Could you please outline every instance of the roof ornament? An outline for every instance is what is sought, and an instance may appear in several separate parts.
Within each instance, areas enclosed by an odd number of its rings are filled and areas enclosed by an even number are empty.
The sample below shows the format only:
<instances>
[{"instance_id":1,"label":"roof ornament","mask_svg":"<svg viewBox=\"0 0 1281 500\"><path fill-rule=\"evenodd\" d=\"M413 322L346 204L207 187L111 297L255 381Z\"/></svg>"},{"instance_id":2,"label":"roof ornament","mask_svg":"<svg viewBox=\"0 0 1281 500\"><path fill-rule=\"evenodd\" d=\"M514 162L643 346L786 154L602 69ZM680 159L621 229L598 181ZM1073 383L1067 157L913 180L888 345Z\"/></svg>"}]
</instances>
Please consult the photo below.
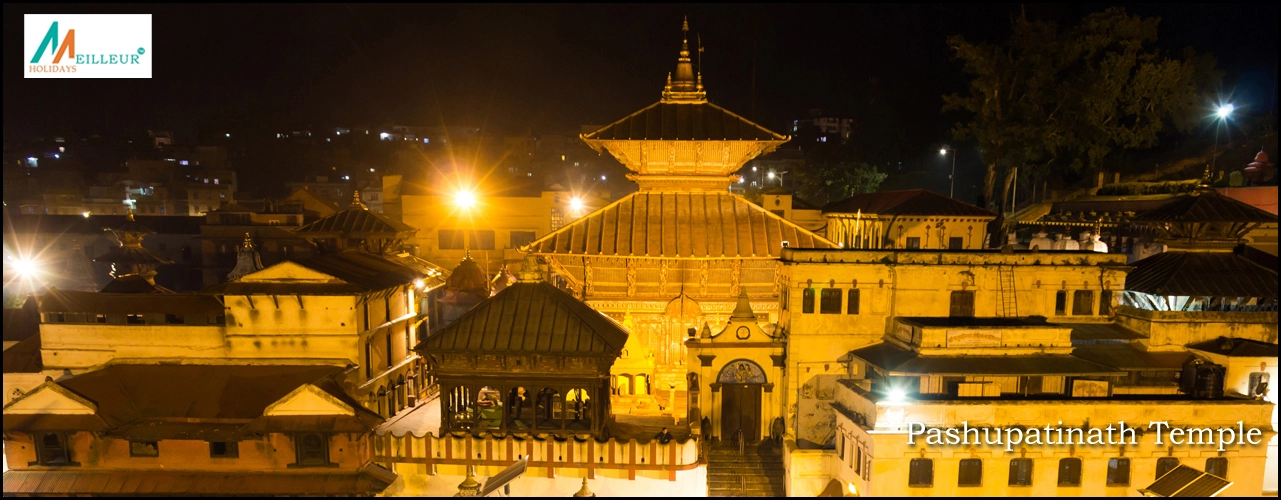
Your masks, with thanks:
<instances>
[{"instance_id":1,"label":"roof ornament","mask_svg":"<svg viewBox=\"0 0 1281 500\"><path fill-rule=\"evenodd\" d=\"M363 202L361 198L360 193L358 189L353 189L353 200L351 206L348 208L360 208L368 211L368 208Z\"/></svg>"},{"instance_id":2,"label":"roof ornament","mask_svg":"<svg viewBox=\"0 0 1281 500\"><path fill-rule=\"evenodd\" d=\"M522 265L521 270L518 275L518 281L522 283L534 283L543 281L543 274L540 268L537 256L531 253L525 256Z\"/></svg>"},{"instance_id":3,"label":"roof ornament","mask_svg":"<svg viewBox=\"0 0 1281 500\"><path fill-rule=\"evenodd\" d=\"M706 101L706 95L699 84L701 77L696 74L690 56L690 51L688 45L688 37L689 25L686 17L682 25L682 44L679 53L678 62L674 77L669 74L669 82L665 87L662 96L663 102L683 102L694 103Z\"/></svg>"},{"instance_id":4,"label":"roof ornament","mask_svg":"<svg viewBox=\"0 0 1281 500\"><path fill-rule=\"evenodd\" d=\"M738 297L736 306L731 316L731 320L741 320L756 321L756 316L750 305L749 298L747 294L746 287L740 287L740 293Z\"/></svg>"},{"instance_id":5,"label":"roof ornament","mask_svg":"<svg viewBox=\"0 0 1281 500\"><path fill-rule=\"evenodd\" d=\"M229 281L233 281L248 274L255 272L264 268L260 256L255 247L250 234L246 231L244 241L237 254L237 260L234 267L227 277Z\"/></svg>"}]
</instances>

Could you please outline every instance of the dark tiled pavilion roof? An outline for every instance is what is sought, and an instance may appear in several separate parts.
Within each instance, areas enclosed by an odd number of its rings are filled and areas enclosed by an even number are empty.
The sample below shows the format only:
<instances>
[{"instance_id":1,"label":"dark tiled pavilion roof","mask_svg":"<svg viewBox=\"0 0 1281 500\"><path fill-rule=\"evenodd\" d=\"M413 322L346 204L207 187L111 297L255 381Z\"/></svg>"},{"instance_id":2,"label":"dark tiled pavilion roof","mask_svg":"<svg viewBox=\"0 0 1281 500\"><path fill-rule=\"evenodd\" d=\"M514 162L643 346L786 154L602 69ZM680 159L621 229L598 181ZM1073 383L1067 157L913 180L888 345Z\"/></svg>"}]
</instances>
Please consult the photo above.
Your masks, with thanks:
<instances>
[{"instance_id":1,"label":"dark tiled pavilion roof","mask_svg":"<svg viewBox=\"0 0 1281 500\"><path fill-rule=\"evenodd\" d=\"M710 102L665 102L659 101L600 129L582 136L586 141L601 140L663 141L676 140L718 140L786 141L787 137L780 135Z\"/></svg>"},{"instance_id":2,"label":"dark tiled pavilion roof","mask_svg":"<svg viewBox=\"0 0 1281 500\"><path fill-rule=\"evenodd\" d=\"M1272 297L1277 297L1278 275L1276 270L1266 268L1236 254L1223 252L1181 252L1175 251L1157 254L1134 263L1134 268L1127 276L1125 290L1165 296Z\"/></svg>"},{"instance_id":3,"label":"dark tiled pavilion roof","mask_svg":"<svg viewBox=\"0 0 1281 500\"><path fill-rule=\"evenodd\" d=\"M868 214L887 215L936 216L960 216L995 217L995 214L985 209L925 190L916 189L859 194L846 199L826 204L821 211L825 213L852 213L860 212Z\"/></svg>"},{"instance_id":4,"label":"dark tiled pavilion roof","mask_svg":"<svg viewBox=\"0 0 1281 500\"><path fill-rule=\"evenodd\" d=\"M1258 223L1277 222L1277 216L1213 191L1206 191L1199 194L1181 197L1137 216L1133 220L1147 222L1219 222Z\"/></svg>"},{"instance_id":5,"label":"dark tiled pavilion roof","mask_svg":"<svg viewBox=\"0 0 1281 500\"><path fill-rule=\"evenodd\" d=\"M452 323L427 337L417 348L434 353L487 353L559 354L616 357L621 353L628 336L622 327L600 313L546 282L517 282L479 304Z\"/></svg>"},{"instance_id":6,"label":"dark tiled pavilion roof","mask_svg":"<svg viewBox=\"0 0 1281 500\"><path fill-rule=\"evenodd\" d=\"M587 216L579 219L529 244L524 250L539 254L564 254L589 256L729 258L740 257L776 257L781 254L782 242L787 241L789 246L804 248L837 248L835 244L736 195L723 192L682 192L644 191L632 194Z\"/></svg>"},{"instance_id":7,"label":"dark tiled pavilion roof","mask_svg":"<svg viewBox=\"0 0 1281 500\"><path fill-rule=\"evenodd\" d=\"M369 210L364 204L358 201L353 203L347 208L328 216L304 225L295 231L303 237L326 236L338 236L360 238L393 238L404 233L414 233L418 229L386 216Z\"/></svg>"}]
</instances>

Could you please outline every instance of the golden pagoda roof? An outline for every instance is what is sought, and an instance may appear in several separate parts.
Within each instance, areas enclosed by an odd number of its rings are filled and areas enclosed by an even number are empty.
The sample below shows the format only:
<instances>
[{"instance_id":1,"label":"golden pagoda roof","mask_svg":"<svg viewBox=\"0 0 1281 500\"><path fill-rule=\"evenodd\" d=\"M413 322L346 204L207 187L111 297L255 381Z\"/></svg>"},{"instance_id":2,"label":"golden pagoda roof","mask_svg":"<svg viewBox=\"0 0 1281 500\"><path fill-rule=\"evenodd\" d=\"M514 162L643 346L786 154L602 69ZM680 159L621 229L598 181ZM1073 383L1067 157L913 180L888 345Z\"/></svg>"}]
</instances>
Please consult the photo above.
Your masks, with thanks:
<instances>
[{"instance_id":1,"label":"golden pagoda roof","mask_svg":"<svg viewBox=\"0 0 1281 500\"><path fill-rule=\"evenodd\" d=\"M790 247L813 248L837 248L836 244L772 213L734 194L723 192L642 191L630 195L589 215L579 219L523 247L523 251L539 254L562 254L588 256L673 258L777 258L785 241Z\"/></svg>"},{"instance_id":2,"label":"golden pagoda roof","mask_svg":"<svg viewBox=\"0 0 1281 500\"><path fill-rule=\"evenodd\" d=\"M588 134L584 134L580 137L590 144L594 141L616 140L641 141L705 141L709 140L754 141L787 141L788 137L781 135L721 107L706 101L696 102L671 102L659 101Z\"/></svg>"}]
</instances>

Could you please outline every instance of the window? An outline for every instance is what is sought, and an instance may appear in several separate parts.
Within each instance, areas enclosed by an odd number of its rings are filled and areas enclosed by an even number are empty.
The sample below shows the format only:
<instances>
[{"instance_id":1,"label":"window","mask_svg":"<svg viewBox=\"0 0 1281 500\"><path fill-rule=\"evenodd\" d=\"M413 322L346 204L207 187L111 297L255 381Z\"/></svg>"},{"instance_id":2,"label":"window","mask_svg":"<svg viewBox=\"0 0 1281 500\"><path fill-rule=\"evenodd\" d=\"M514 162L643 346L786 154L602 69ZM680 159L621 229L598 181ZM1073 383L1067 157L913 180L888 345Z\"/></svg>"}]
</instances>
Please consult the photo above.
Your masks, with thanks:
<instances>
[{"instance_id":1,"label":"window","mask_svg":"<svg viewBox=\"0 0 1281 500\"><path fill-rule=\"evenodd\" d=\"M1100 293L1099 315L1104 316L1110 315L1113 298L1113 293L1109 290L1105 290Z\"/></svg>"},{"instance_id":2,"label":"window","mask_svg":"<svg viewBox=\"0 0 1281 500\"><path fill-rule=\"evenodd\" d=\"M443 229L438 231L438 244L439 248L444 250L459 249L463 249L464 245L463 238L466 231L458 230L445 230Z\"/></svg>"},{"instance_id":3,"label":"window","mask_svg":"<svg viewBox=\"0 0 1281 500\"><path fill-rule=\"evenodd\" d=\"M948 241L948 248L951 250L962 250L964 247L964 237L950 237Z\"/></svg>"},{"instance_id":4,"label":"window","mask_svg":"<svg viewBox=\"0 0 1281 500\"><path fill-rule=\"evenodd\" d=\"M367 330L371 328L370 319L370 311L369 313L370 306L367 300L364 304L363 311L364 329Z\"/></svg>"},{"instance_id":5,"label":"window","mask_svg":"<svg viewBox=\"0 0 1281 500\"><path fill-rule=\"evenodd\" d=\"M982 482L982 459L962 459L959 464L958 477L958 486L981 486Z\"/></svg>"},{"instance_id":6,"label":"window","mask_svg":"<svg viewBox=\"0 0 1281 500\"><path fill-rule=\"evenodd\" d=\"M1205 472L1226 479L1228 471L1228 465L1227 458L1223 457L1215 457L1206 459Z\"/></svg>"},{"instance_id":7,"label":"window","mask_svg":"<svg viewBox=\"0 0 1281 500\"><path fill-rule=\"evenodd\" d=\"M974 303L975 299L973 291L952 291L950 299L950 316L955 317L970 317L974 316Z\"/></svg>"},{"instance_id":8,"label":"window","mask_svg":"<svg viewBox=\"0 0 1281 500\"><path fill-rule=\"evenodd\" d=\"M918 487L931 487L933 482L933 463L932 459L924 458L917 458L910 461L909 476L909 486Z\"/></svg>"},{"instance_id":9,"label":"window","mask_svg":"<svg viewBox=\"0 0 1281 500\"><path fill-rule=\"evenodd\" d=\"M393 363L392 356L392 336L389 330L385 335L385 340L386 346L385 357L388 369L390 369Z\"/></svg>"},{"instance_id":10,"label":"window","mask_svg":"<svg viewBox=\"0 0 1281 500\"><path fill-rule=\"evenodd\" d=\"M842 293L840 289L822 289L820 299L820 314L839 314L841 311L841 298Z\"/></svg>"},{"instance_id":11,"label":"window","mask_svg":"<svg viewBox=\"0 0 1281 500\"><path fill-rule=\"evenodd\" d=\"M1271 375L1266 372L1251 372L1248 377L1248 392L1247 396L1256 397L1263 396L1267 391Z\"/></svg>"},{"instance_id":12,"label":"window","mask_svg":"<svg viewBox=\"0 0 1281 500\"><path fill-rule=\"evenodd\" d=\"M184 315L170 314L166 313L165 316L165 320L166 324L184 324Z\"/></svg>"},{"instance_id":13,"label":"window","mask_svg":"<svg viewBox=\"0 0 1281 500\"><path fill-rule=\"evenodd\" d=\"M920 249L920 237L906 237L906 243L905 248L910 249Z\"/></svg>"},{"instance_id":14,"label":"window","mask_svg":"<svg viewBox=\"0 0 1281 500\"><path fill-rule=\"evenodd\" d=\"M1020 458L1022 459L1014 459L1010 460L1009 479L1008 485L1012 486L1030 486L1032 483L1033 459Z\"/></svg>"},{"instance_id":15,"label":"window","mask_svg":"<svg viewBox=\"0 0 1281 500\"><path fill-rule=\"evenodd\" d=\"M126 314L126 324L145 324L144 315L140 314Z\"/></svg>"},{"instance_id":16,"label":"window","mask_svg":"<svg viewBox=\"0 0 1281 500\"><path fill-rule=\"evenodd\" d=\"M298 435L295 439L297 456L297 466L324 466L328 465L328 440L326 436L322 434L310 433Z\"/></svg>"},{"instance_id":17,"label":"window","mask_svg":"<svg viewBox=\"0 0 1281 500\"><path fill-rule=\"evenodd\" d=\"M238 458L238 442L210 442L210 458Z\"/></svg>"},{"instance_id":18,"label":"window","mask_svg":"<svg viewBox=\"0 0 1281 500\"><path fill-rule=\"evenodd\" d=\"M222 325L226 323L226 315L217 315L215 316L211 316L208 320L210 324Z\"/></svg>"},{"instance_id":19,"label":"window","mask_svg":"<svg viewBox=\"0 0 1281 500\"><path fill-rule=\"evenodd\" d=\"M1128 486L1130 483L1130 459L1126 458L1113 458L1108 460L1108 468L1106 482L1107 486Z\"/></svg>"},{"instance_id":20,"label":"window","mask_svg":"<svg viewBox=\"0 0 1281 500\"><path fill-rule=\"evenodd\" d=\"M1059 461L1058 472L1058 486L1063 487L1073 487L1081 485L1081 473L1082 461L1078 458L1064 458Z\"/></svg>"},{"instance_id":21,"label":"window","mask_svg":"<svg viewBox=\"0 0 1281 500\"><path fill-rule=\"evenodd\" d=\"M775 210L773 209L769 211L777 216L781 218L785 217L785 212L782 210Z\"/></svg>"},{"instance_id":22,"label":"window","mask_svg":"<svg viewBox=\"0 0 1281 500\"><path fill-rule=\"evenodd\" d=\"M1162 457L1157 459L1156 472L1154 479L1158 479L1177 467L1180 463L1179 459L1175 457Z\"/></svg>"},{"instance_id":23,"label":"window","mask_svg":"<svg viewBox=\"0 0 1281 500\"><path fill-rule=\"evenodd\" d=\"M533 231L511 231L510 236L510 248L518 248L533 242L536 238L536 233Z\"/></svg>"},{"instance_id":24,"label":"window","mask_svg":"<svg viewBox=\"0 0 1281 500\"><path fill-rule=\"evenodd\" d=\"M1094 310L1093 303L1094 299L1094 295L1093 291L1087 290L1078 290L1073 292L1073 300L1072 315L1094 315Z\"/></svg>"},{"instance_id":25,"label":"window","mask_svg":"<svg viewBox=\"0 0 1281 500\"><path fill-rule=\"evenodd\" d=\"M811 288L807 288L803 291L802 312L805 313L814 313L815 289Z\"/></svg>"},{"instance_id":26,"label":"window","mask_svg":"<svg viewBox=\"0 0 1281 500\"><path fill-rule=\"evenodd\" d=\"M67 445L65 434L54 432L49 432L42 434L36 442L37 462L38 465L72 465L69 459L69 451Z\"/></svg>"},{"instance_id":27,"label":"window","mask_svg":"<svg viewBox=\"0 0 1281 500\"><path fill-rule=\"evenodd\" d=\"M152 441L129 441L129 452L131 457L158 457L158 442Z\"/></svg>"},{"instance_id":28,"label":"window","mask_svg":"<svg viewBox=\"0 0 1281 500\"><path fill-rule=\"evenodd\" d=\"M370 341L367 340L365 344L365 373L366 379L372 378L372 347Z\"/></svg>"},{"instance_id":29,"label":"window","mask_svg":"<svg viewBox=\"0 0 1281 500\"><path fill-rule=\"evenodd\" d=\"M847 307L847 314L855 315L860 314L860 290L856 288L848 290Z\"/></svg>"},{"instance_id":30,"label":"window","mask_svg":"<svg viewBox=\"0 0 1281 500\"><path fill-rule=\"evenodd\" d=\"M1067 301L1067 292L1062 290L1056 292L1055 301L1055 316L1061 316L1066 315Z\"/></svg>"},{"instance_id":31,"label":"window","mask_svg":"<svg viewBox=\"0 0 1281 500\"><path fill-rule=\"evenodd\" d=\"M838 435L838 457L841 461L845 461L845 449L847 445L845 435L842 433Z\"/></svg>"},{"instance_id":32,"label":"window","mask_svg":"<svg viewBox=\"0 0 1281 500\"><path fill-rule=\"evenodd\" d=\"M853 465L855 474L857 475L861 474L862 465L863 459L863 450L861 446L855 445L856 455L855 460Z\"/></svg>"}]
</instances>

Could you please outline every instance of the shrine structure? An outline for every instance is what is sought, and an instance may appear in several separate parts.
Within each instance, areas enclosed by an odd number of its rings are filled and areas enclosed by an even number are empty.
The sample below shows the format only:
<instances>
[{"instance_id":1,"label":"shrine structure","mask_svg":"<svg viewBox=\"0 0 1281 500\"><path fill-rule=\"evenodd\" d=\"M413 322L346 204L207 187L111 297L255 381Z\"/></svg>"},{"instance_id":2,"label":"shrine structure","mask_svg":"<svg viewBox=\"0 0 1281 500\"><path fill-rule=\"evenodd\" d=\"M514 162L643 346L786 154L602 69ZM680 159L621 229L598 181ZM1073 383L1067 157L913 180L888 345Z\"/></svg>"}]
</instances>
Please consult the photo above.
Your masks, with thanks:
<instances>
[{"instance_id":1,"label":"shrine structure","mask_svg":"<svg viewBox=\"0 0 1281 500\"><path fill-rule=\"evenodd\" d=\"M654 373L614 373L614 394L627 396L625 402L616 400L615 412L634 413L633 409L685 417L687 381L685 340L692 331L724 326L744 289L761 321L777 321L780 289L778 257L784 247L834 248L838 245L732 193L727 188L740 177L734 174L750 159L773 150L790 139L709 102L699 73L694 69L686 36L682 43L675 75L670 74L659 101L580 138L598 152L608 152L633 172L627 177L638 184L640 190L550 233L521 249L545 259L553 275L550 280L596 309L622 323L626 318L639 349L628 349L628 354L643 352L652 357ZM644 360L625 360L616 369L645 365Z\"/></svg>"}]
</instances>

